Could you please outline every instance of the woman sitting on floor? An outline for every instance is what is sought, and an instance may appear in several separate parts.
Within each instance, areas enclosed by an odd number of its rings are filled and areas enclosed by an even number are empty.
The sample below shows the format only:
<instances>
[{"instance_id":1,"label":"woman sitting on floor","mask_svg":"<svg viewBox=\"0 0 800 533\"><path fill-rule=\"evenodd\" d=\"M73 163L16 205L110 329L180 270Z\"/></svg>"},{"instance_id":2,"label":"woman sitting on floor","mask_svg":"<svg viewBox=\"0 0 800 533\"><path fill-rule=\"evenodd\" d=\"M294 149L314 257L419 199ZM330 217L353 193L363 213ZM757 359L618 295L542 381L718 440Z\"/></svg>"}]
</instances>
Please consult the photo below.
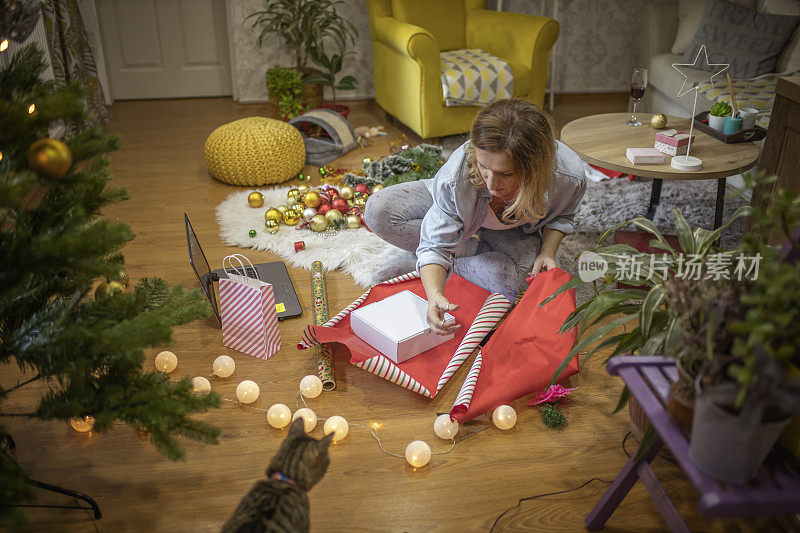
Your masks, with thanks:
<instances>
[{"instance_id":1,"label":"woman sitting on floor","mask_svg":"<svg viewBox=\"0 0 800 533\"><path fill-rule=\"evenodd\" d=\"M469 140L455 151L432 179L395 185L377 192L369 198L365 213L366 223L373 232L391 244L414 253L391 263L378 274L383 280L418 269L428 298L428 321L434 331L441 334L455 331L461 325L444 321L444 313L459 308L442 296L447 275L453 272L489 291L503 294L513 302L526 279L542 270L556 267L555 253L564 235L572 233L586 185L582 161L572 150L556 139L552 119L534 105L522 99L506 99L489 104L479 112L473 123Z\"/></svg>"}]
</instances>

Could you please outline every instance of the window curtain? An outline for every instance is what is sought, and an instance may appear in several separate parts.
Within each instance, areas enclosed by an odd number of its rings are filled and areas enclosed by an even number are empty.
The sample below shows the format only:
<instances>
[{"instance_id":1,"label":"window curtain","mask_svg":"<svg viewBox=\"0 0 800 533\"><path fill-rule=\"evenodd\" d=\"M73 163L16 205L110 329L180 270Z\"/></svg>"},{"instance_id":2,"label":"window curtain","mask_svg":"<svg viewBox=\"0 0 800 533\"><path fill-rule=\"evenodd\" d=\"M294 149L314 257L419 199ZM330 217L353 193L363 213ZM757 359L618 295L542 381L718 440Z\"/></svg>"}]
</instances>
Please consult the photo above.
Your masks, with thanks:
<instances>
[{"instance_id":1,"label":"window curtain","mask_svg":"<svg viewBox=\"0 0 800 533\"><path fill-rule=\"evenodd\" d=\"M72 134L87 127L102 126L110 122L111 116L105 101L94 58L77 2L76 0L43 0L42 5L42 13L55 79L62 82L80 81L84 87L87 113L83 124L76 124L68 126L68 133Z\"/></svg>"}]
</instances>

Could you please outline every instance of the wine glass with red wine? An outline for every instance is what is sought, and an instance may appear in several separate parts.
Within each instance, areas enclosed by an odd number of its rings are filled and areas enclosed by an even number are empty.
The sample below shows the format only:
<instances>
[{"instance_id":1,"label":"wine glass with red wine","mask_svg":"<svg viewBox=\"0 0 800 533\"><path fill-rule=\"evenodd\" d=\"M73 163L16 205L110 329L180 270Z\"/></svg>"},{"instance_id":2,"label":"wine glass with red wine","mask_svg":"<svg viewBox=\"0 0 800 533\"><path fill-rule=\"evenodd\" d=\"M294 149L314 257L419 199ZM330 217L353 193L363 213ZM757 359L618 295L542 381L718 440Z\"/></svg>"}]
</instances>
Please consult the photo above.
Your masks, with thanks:
<instances>
[{"instance_id":1,"label":"wine glass with red wine","mask_svg":"<svg viewBox=\"0 0 800 533\"><path fill-rule=\"evenodd\" d=\"M641 126L642 124L638 119L636 115L636 108L638 103L644 96L648 81L648 70L644 68L635 68L633 71L631 81L631 96L633 99L633 113L631 119L626 124L630 126Z\"/></svg>"}]
</instances>

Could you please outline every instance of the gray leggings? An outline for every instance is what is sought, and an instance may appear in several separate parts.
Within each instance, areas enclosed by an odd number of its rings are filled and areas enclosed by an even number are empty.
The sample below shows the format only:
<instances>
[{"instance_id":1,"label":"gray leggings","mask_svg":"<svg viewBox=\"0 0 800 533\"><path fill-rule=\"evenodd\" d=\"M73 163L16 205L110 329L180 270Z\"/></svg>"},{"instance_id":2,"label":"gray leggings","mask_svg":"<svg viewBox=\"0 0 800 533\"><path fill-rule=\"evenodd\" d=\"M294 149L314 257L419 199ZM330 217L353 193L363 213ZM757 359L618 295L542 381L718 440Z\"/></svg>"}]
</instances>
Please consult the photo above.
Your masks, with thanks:
<instances>
[{"instance_id":1,"label":"gray leggings","mask_svg":"<svg viewBox=\"0 0 800 533\"><path fill-rule=\"evenodd\" d=\"M526 234L519 228L504 230L493 230L482 228L477 233L478 240L472 239L462 242L457 250L453 269L456 274L489 291L503 294L513 302L518 292L525 284L541 245L541 240L538 234ZM432 196L424 183L419 181L391 186L377 192L369 198L365 215L367 224L373 232L389 243L413 253L419 245L422 219L433 204Z\"/></svg>"}]
</instances>

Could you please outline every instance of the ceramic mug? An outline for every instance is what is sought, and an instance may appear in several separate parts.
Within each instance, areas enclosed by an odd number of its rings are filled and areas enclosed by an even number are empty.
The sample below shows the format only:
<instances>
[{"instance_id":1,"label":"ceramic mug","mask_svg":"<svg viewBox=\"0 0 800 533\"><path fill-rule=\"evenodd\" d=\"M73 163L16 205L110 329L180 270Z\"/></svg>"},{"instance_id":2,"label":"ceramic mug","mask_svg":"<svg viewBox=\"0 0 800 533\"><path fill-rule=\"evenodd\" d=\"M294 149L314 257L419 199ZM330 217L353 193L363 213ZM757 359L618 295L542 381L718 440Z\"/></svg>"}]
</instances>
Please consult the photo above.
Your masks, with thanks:
<instances>
[{"instance_id":1,"label":"ceramic mug","mask_svg":"<svg viewBox=\"0 0 800 533\"><path fill-rule=\"evenodd\" d=\"M742 130L749 130L754 128L757 117L759 112L757 109L753 108L746 107L739 110L739 115L743 120L742 126Z\"/></svg>"},{"instance_id":2,"label":"ceramic mug","mask_svg":"<svg viewBox=\"0 0 800 533\"><path fill-rule=\"evenodd\" d=\"M724 125L723 132L726 135L731 135L737 133L742 130L742 126L743 120L741 117L732 117L728 116L730 117L726 117Z\"/></svg>"},{"instance_id":3,"label":"ceramic mug","mask_svg":"<svg viewBox=\"0 0 800 533\"><path fill-rule=\"evenodd\" d=\"M714 115L708 114L709 127L718 131L723 131L726 117L721 117Z\"/></svg>"}]
</instances>

